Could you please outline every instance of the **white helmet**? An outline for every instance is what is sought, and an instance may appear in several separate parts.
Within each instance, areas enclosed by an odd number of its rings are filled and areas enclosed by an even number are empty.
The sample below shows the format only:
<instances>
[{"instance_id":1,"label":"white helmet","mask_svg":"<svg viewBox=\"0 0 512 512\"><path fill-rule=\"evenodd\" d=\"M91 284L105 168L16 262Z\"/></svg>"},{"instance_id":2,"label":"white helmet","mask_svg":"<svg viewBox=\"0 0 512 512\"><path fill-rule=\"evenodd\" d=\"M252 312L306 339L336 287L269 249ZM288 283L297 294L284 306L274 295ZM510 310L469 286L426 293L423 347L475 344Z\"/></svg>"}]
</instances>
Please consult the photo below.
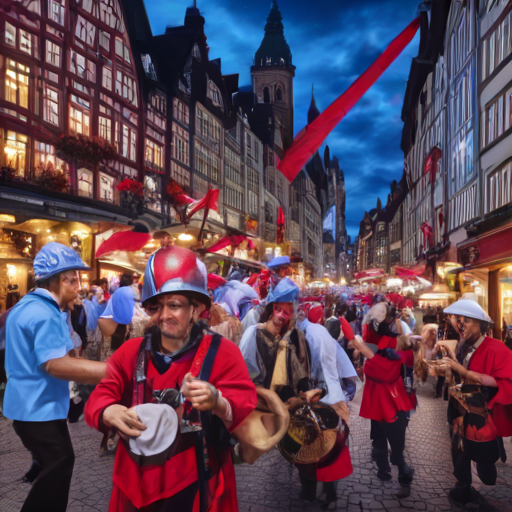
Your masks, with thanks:
<instances>
[{"instance_id":1,"label":"white helmet","mask_svg":"<svg viewBox=\"0 0 512 512\"><path fill-rule=\"evenodd\" d=\"M448 308L444 309L444 313L448 314L452 314L464 316L486 322L492 323L492 320L478 303L472 300L468 299L461 299L449 306Z\"/></svg>"}]
</instances>

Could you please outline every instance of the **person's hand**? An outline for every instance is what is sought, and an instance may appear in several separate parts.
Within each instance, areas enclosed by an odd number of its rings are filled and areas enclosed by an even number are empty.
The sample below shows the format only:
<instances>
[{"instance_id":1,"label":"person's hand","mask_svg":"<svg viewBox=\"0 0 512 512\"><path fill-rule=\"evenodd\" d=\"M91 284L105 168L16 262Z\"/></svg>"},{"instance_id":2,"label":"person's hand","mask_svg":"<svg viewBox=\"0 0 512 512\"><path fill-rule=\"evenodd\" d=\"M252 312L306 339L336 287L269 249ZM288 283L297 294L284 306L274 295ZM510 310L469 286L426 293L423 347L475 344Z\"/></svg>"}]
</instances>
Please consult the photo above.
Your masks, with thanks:
<instances>
[{"instance_id":1,"label":"person's hand","mask_svg":"<svg viewBox=\"0 0 512 512\"><path fill-rule=\"evenodd\" d=\"M347 348L357 350L359 349L359 343L356 338L353 339L348 342Z\"/></svg>"},{"instance_id":2,"label":"person's hand","mask_svg":"<svg viewBox=\"0 0 512 512\"><path fill-rule=\"evenodd\" d=\"M103 412L103 421L106 426L110 428L116 428L122 437L126 439L128 437L139 437L142 431L146 430L146 428L137 415L134 409L129 409L126 407L119 404L115 404L106 408Z\"/></svg>"},{"instance_id":3,"label":"person's hand","mask_svg":"<svg viewBox=\"0 0 512 512\"><path fill-rule=\"evenodd\" d=\"M304 392L303 395L306 399L308 403L312 402L312 403L320 401L320 397L322 393L322 389L315 389Z\"/></svg>"},{"instance_id":4,"label":"person's hand","mask_svg":"<svg viewBox=\"0 0 512 512\"><path fill-rule=\"evenodd\" d=\"M184 378L182 383L181 392L184 397L190 400L194 408L200 411L208 411L217 407L219 398L219 393L217 389L209 383L193 377L191 373L187 373Z\"/></svg>"}]
</instances>

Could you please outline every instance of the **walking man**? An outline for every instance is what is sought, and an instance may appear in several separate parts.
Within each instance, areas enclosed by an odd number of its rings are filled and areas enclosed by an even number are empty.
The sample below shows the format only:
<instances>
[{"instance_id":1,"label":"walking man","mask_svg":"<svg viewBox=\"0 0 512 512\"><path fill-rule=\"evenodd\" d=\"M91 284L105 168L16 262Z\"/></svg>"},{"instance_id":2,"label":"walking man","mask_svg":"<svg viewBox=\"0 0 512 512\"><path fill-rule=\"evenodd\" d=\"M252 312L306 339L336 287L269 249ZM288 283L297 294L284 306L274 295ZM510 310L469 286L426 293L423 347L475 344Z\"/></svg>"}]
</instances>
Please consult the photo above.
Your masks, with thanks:
<instances>
[{"instance_id":1,"label":"walking man","mask_svg":"<svg viewBox=\"0 0 512 512\"><path fill-rule=\"evenodd\" d=\"M35 480L21 511L26 512L62 512L66 510L74 462L74 454L66 420L69 409L69 381L91 384L99 383L105 372L106 364L68 356L74 346L66 320L67 314L62 310L78 296L79 282L78 270L91 270L73 249L53 242L44 246L38 253L34 261L36 288L25 296L10 312L6 324L6 371L8 380L4 400L4 415L12 420L15 431L41 468L39 475Z\"/></svg>"}]
</instances>

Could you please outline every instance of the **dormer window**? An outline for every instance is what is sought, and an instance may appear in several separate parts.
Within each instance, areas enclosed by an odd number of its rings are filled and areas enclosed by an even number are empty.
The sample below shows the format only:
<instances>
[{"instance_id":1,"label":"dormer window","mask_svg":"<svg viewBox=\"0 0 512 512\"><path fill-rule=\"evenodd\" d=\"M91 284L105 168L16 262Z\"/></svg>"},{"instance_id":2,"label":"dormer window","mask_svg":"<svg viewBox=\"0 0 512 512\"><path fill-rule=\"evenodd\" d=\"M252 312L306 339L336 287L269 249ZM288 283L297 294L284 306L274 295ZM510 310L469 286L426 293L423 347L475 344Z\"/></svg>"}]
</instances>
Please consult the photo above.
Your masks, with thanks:
<instances>
[{"instance_id":1,"label":"dormer window","mask_svg":"<svg viewBox=\"0 0 512 512\"><path fill-rule=\"evenodd\" d=\"M212 103L216 106L224 110L223 99L220 91L217 85L213 81L209 79L207 74L206 78L207 80L207 97L211 99Z\"/></svg>"},{"instance_id":2,"label":"dormer window","mask_svg":"<svg viewBox=\"0 0 512 512\"><path fill-rule=\"evenodd\" d=\"M279 86L276 93L276 103L278 104L282 104L283 97L281 88Z\"/></svg>"},{"instance_id":3,"label":"dormer window","mask_svg":"<svg viewBox=\"0 0 512 512\"><path fill-rule=\"evenodd\" d=\"M266 63L267 65L271 65L272 63L272 58L270 57L266 57Z\"/></svg>"}]
</instances>

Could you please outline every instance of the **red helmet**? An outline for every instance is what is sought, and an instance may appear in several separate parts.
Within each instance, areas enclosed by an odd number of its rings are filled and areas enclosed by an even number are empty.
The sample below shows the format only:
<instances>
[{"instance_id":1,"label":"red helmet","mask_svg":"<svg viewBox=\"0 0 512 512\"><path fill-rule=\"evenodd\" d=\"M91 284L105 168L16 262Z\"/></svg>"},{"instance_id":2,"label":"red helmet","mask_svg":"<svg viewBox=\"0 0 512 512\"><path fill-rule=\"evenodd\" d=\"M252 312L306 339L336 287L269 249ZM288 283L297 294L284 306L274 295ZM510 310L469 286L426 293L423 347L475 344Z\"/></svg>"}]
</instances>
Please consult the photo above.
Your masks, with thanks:
<instances>
[{"instance_id":1,"label":"red helmet","mask_svg":"<svg viewBox=\"0 0 512 512\"><path fill-rule=\"evenodd\" d=\"M197 259L195 254L191 250L176 246L170 246L156 251L149 259L146 268L141 296L143 306L145 306L148 300L164 294L175 293L186 295L192 293L201 295L204 303L209 307L211 302L207 289L207 277L205 265Z\"/></svg>"}]
</instances>

